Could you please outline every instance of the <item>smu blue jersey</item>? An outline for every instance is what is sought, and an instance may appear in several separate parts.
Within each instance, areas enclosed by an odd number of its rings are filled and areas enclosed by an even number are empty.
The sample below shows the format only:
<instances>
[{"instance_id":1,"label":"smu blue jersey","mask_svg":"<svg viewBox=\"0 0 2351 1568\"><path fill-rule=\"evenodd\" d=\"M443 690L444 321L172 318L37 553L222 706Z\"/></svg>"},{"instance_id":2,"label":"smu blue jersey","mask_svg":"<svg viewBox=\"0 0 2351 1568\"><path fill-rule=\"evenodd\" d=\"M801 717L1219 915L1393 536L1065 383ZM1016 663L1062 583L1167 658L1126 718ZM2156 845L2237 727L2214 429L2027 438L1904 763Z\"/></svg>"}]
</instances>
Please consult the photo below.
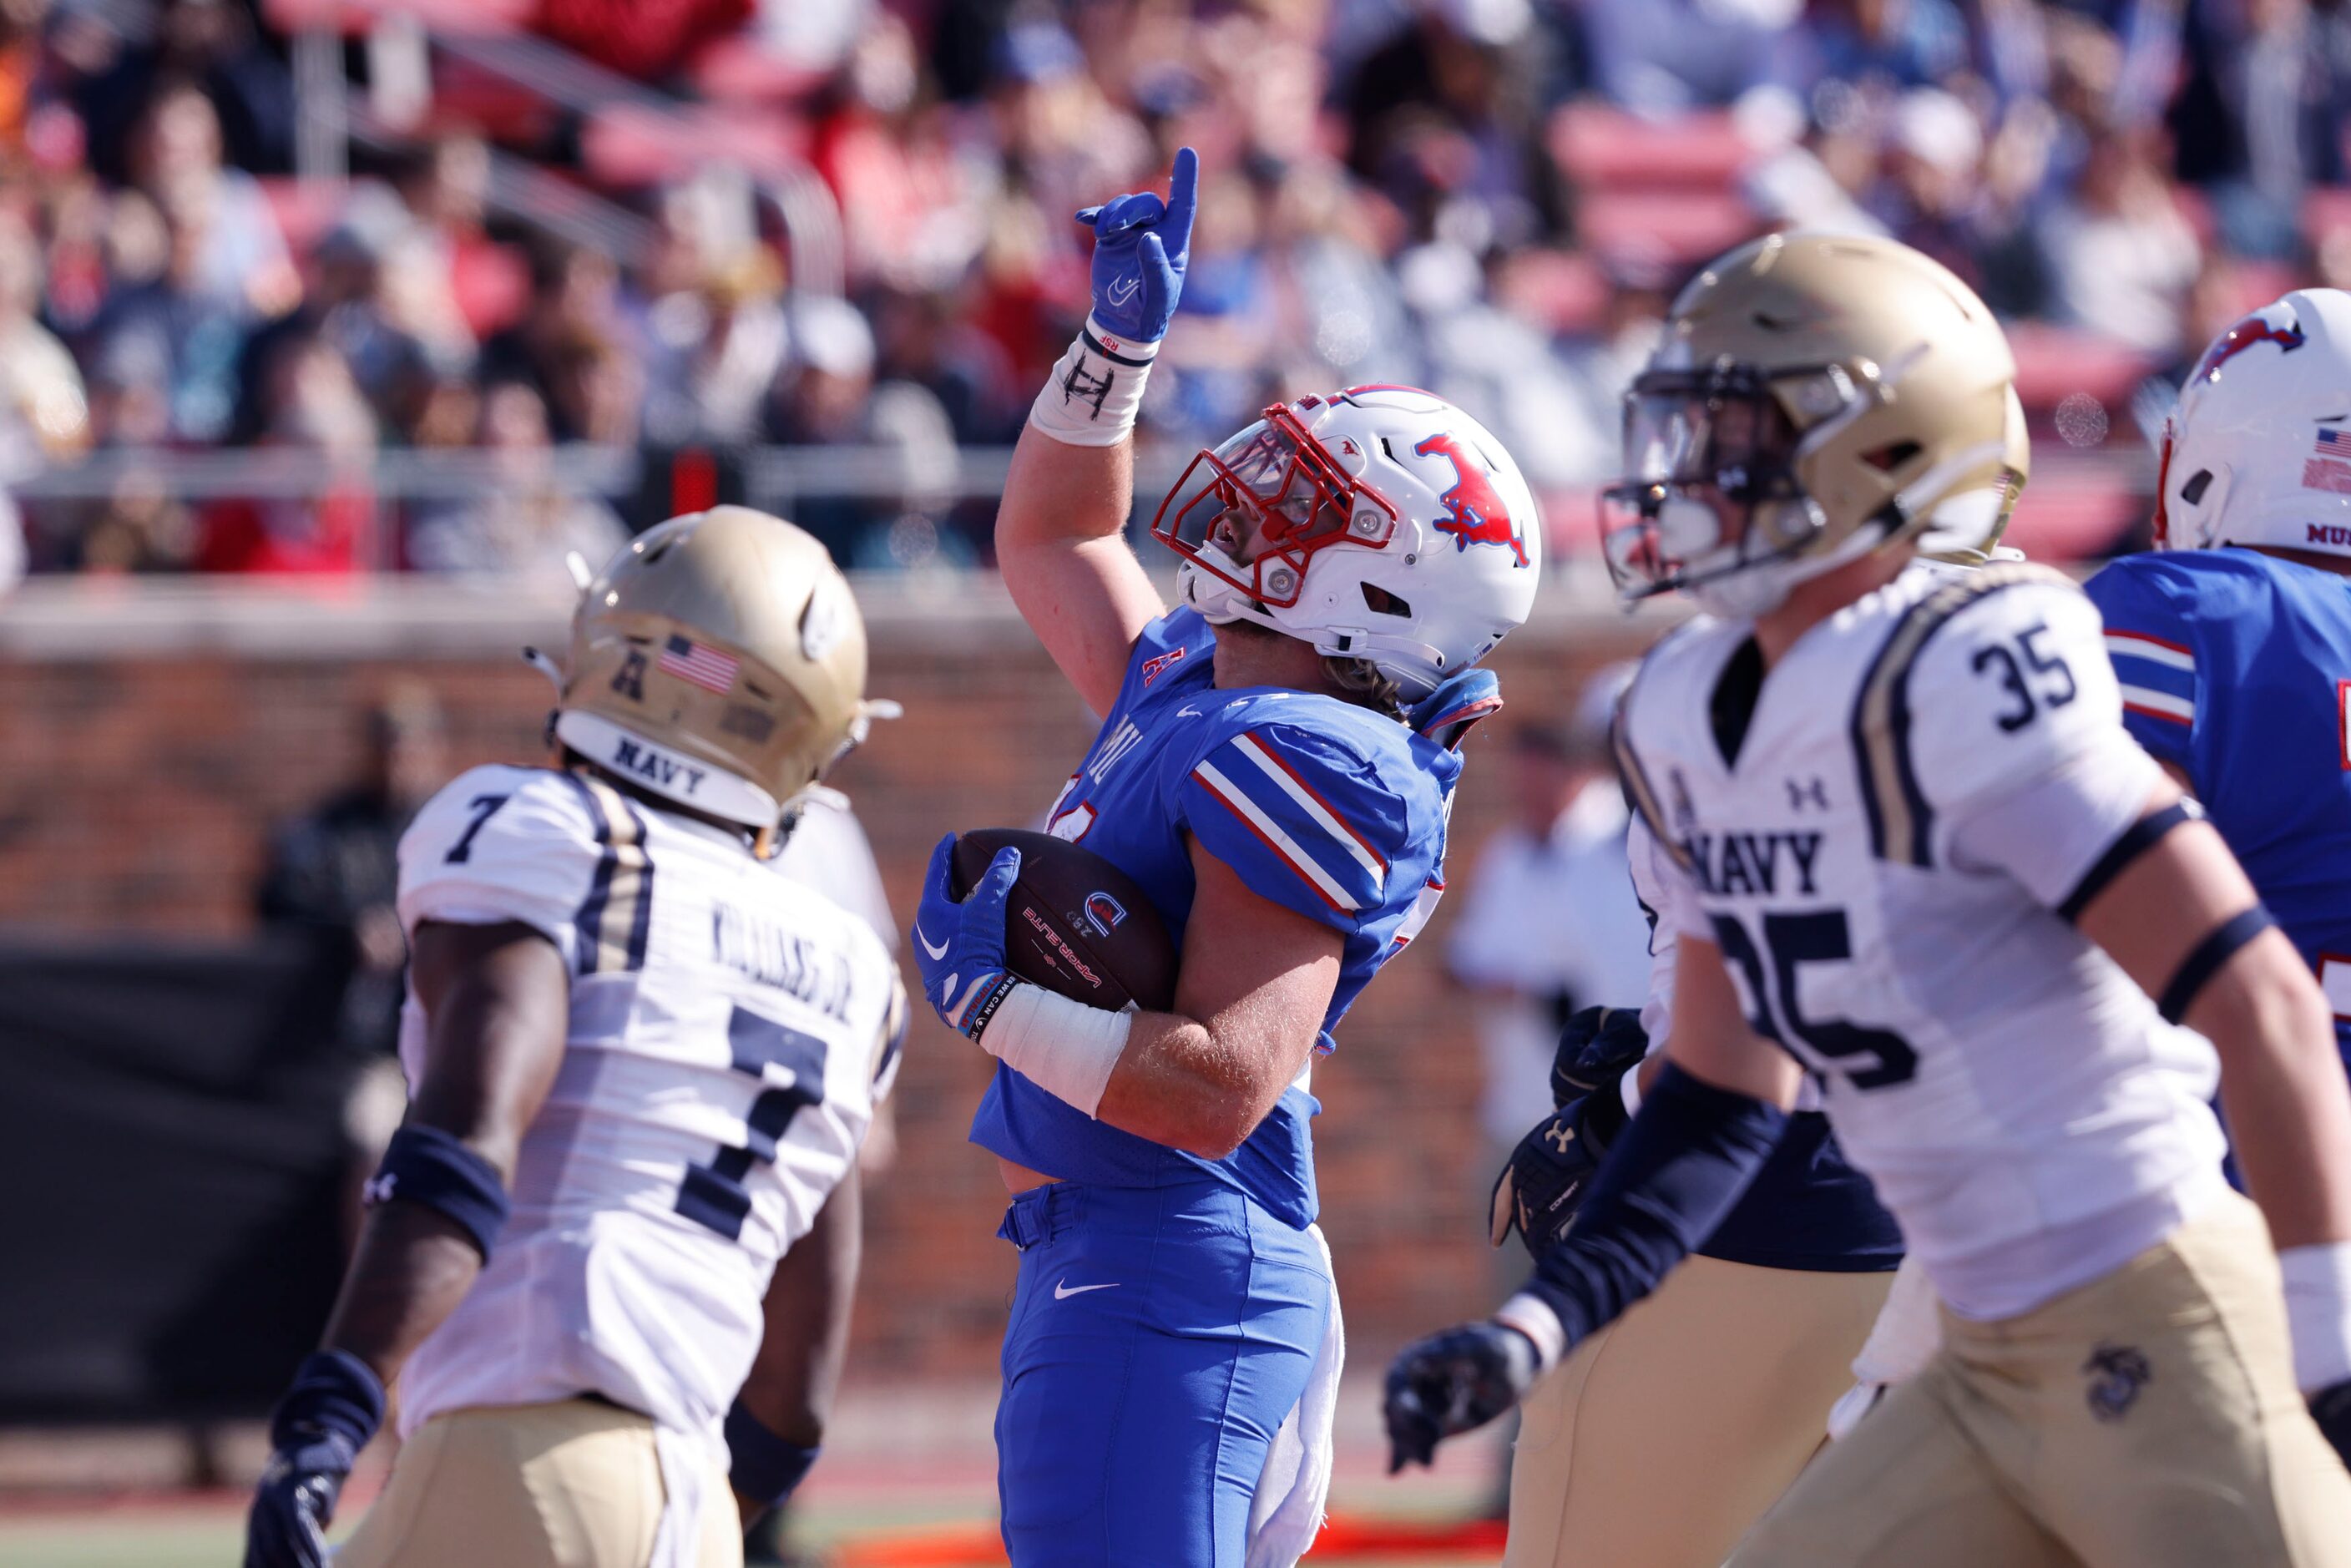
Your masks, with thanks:
<instances>
[{"instance_id":1,"label":"smu blue jersey","mask_svg":"<svg viewBox=\"0 0 2351 1568\"><path fill-rule=\"evenodd\" d=\"M2338 1036L2351 1043L2351 581L2327 571L2241 549L2142 554L2111 562L2086 584L2105 620L2106 646L2120 683L2127 727L2150 754L2184 770L2203 807L2245 869L2267 907L2322 978L2336 1012Z\"/></svg>"},{"instance_id":2,"label":"smu blue jersey","mask_svg":"<svg viewBox=\"0 0 2351 1568\"><path fill-rule=\"evenodd\" d=\"M1364 986L1424 925L1441 890L1447 816L1461 762L1458 755L1391 718L1328 696L1284 688L1217 688L1213 683L1213 633L1197 612L1180 608L1145 628L1134 649L1121 693L1083 763L1054 803L1048 830L1102 855L1136 880L1180 941L1196 892L1188 840L1232 868L1254 893L1343 934L1343 968L1323 1024L1323 1046ZM1097 1123L1000 1064L974 1119L971 1141L1022 1166L1067 1181L1150 1187L1207 1174L1236 1187L1294 1227L1311 1223L1318 1212L1308 1126L1319 1105L1295 1084L1235 1154L1212 1162Z\"/></svg>"}]
</instances>

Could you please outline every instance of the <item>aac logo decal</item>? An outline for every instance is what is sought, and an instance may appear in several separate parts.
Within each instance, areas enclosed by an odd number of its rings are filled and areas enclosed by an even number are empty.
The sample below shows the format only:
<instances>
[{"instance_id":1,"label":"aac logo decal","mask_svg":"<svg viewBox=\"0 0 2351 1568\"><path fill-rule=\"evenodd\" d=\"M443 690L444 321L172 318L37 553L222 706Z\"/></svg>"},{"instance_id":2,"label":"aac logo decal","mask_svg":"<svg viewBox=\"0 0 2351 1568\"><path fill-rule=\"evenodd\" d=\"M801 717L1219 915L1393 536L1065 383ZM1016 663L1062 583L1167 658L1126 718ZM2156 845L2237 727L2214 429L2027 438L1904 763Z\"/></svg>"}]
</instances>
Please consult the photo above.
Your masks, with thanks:
<instances>
[{"instance_id":1,"label":"aac logo decal","mask_svg":"<svg viewBox=\"0 0 2351 1568\"><path fill-rule=\"evenodd\" d=\"M1126 916L1126 912L1116 899L1105 892L1097 891L1089 894L1084 902L1083 912L1087 922L1102 936L1107 936Z\"/></svg>"},{"instance_id":2,"label":"aac logo decal","mask_svg":"<svg viewBox=\"0 0 2351 1568\"><path fill-rule=\"evenodd\" d=\"M1439 531L1456 536L1458 550L1465 550L1473 543L1508 547L1521 568L1531 565L1523 539L1507 507L1491 482L1491 471L1482 459L1467 451L1451 433L1438 433L1421 441L1412 450L1418 455L1437 455L1448 461L1456 471L1456 484L1441 495L1447 513L1434 525Z\"/></svg>"}]
</instances>

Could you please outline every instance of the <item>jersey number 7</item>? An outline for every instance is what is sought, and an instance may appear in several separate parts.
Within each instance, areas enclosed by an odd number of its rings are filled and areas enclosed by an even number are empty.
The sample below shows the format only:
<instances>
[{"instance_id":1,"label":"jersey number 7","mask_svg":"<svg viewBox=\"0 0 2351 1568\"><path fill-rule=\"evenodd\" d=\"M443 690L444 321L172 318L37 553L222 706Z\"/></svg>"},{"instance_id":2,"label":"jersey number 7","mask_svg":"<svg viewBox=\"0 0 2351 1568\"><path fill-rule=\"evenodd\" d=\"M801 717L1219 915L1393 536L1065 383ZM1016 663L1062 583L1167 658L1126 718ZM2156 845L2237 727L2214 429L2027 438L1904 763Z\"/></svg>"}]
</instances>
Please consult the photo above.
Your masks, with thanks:
<instances>
[{"instance_id":1,"label":"jersey number 7","mask_svg":"<svg viewBox=\"0 0 2351 1568\"><path fill-rule=\"evenodd\" d=\"M778 1147L800 1110L822 1103L827 1047L822 1040L738 1007L730 1015L727 1032L734 1070L765 1081L770 1064L789 1070L789 1086L763 1088L754 1100L746 1117L746 1145L722 1146L707 1166L688 1166L674 1210L730 1239L738 1239L752 1200L744 1181L754 1160L772 1166Z\"/></svg>"},{"instance_id":2,"label":"jersey number 7","mask_svg":"<svg viewBox=\"0 0 2351 1568\"><path fill-rule=\"evenodd\" d=\"M1856 1090L1865 1091L1906 1082L1917 1074L1917 1052L1906 1040L1891 1031L1838 1020L1812 1020L1802 1015L1798 1003L1797 971L1802 964L1848 961L1852 956L1849 925L1844 909L1769 914L1762 915L1761 949L1737 917L1719 914L1709 916L1721 953L1740 968L1754 1007L1748 1020L1756 1032L1783 1047L1817 1077L1835 1070ZM1783 1031L1773 1013L1787 1023Z\"/></svg>"}]
</instances>

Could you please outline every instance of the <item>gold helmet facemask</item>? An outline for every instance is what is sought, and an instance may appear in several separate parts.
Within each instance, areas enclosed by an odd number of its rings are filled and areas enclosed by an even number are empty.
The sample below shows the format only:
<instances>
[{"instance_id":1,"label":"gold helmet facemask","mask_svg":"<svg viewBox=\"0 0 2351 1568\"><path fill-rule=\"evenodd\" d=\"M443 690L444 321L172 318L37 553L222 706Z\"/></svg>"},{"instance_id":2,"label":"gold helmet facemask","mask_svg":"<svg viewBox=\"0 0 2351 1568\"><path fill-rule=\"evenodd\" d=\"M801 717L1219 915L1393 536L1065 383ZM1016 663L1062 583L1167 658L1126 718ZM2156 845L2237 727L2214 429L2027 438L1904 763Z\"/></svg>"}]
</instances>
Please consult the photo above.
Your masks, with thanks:
<instances>
[{"instance_id":1,"label":"gold helmet facemask","mask_svg":"<svg viewBox=\"0 0 2351 1568\"><path fill-rule=\"evenodd\" d=\"M1718 614L1753 615L1773 607L1795 583L1897 541L1950 559L1984 559L2007 523L2030 459L2022 413L2012 388L2013 361L1995 322L1963 283L1927 257L1890 241L1791 233L1750 244L1715 262L1677 301L1663 345L1625 396L1625 478L1602 495L1604 555L1622 596L1631 601L1670 591L1687 591Z\"/></svg>"},{"instance_id":2,"label":"gold helmet facemask","mask_svg":"<svg viewBox=\"0 0 2351 1568\"><path fill-rule=\"evenodd\" d=\"M864 738L873 718L895 716L898 705L865 698L866 643L862 619L847 583L819 540L784 520L747 507L726 506L670 519L632 540L586 584L572 625L552 732L565 747L640 789L764 835L778 826L798 798Z\"/></svg>"}]
</instances>

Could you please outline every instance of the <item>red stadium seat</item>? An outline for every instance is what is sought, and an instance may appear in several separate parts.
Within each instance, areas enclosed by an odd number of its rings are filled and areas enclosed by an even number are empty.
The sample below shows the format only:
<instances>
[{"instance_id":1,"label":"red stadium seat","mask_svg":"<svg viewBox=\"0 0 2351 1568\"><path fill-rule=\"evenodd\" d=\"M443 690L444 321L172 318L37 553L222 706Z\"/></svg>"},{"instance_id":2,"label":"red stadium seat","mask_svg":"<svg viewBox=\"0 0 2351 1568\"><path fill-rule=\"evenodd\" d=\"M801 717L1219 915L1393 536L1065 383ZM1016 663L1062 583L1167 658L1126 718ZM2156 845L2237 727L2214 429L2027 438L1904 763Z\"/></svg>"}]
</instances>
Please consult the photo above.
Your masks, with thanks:
<instances>
[{"instance_id":1,"label":"red stadium seat","mask_svg":"<svg viewBox=\"0 0 2351 1568\"><path fill-rule=\"evenodd\" d=\"M1593 192L1583 196L1577 210L1577 228L1584 247L1597 253L1622 250L1684 264L1702 262L1757 235L1765 225L1734 192L1644 189Z\"/></svg>"},{"instance_id":2,"label":"red stadium seat","mask_svg":"<svg viewBox=\"0 0 2351 1568\"><path fill-rule=\"evenodd\" d=\"M2011 323L2008 335L2018 363L2017 392L2029 414L2050 413L2069 395L2084 392L2105 406L2110 414L2126 402L2140 382L2157 368L2148 356L2110 340L2081 329L2035 322Z\"/></svg>"},{"instance_id":3,"label":"red stadium seat","mask_svg":"<svg viewBox=\"0 0 2351 1568\"><path fill-rule=\"evenodd\" d=\"M325 28L351 34L365 33L382 16L394 14L412 18L431 33L507 34L524 29L537 10L538 0L265 0L263 10L266 22L280 32L290 33Z\"/></svg>"},{"instance_id":4,"label":"red stadium seat","mask_svg":"<svg viewBox=\"0 0 2351 1568\"><path fill-rule=\"evenodd\" d=\"M584 129L582 160L594 180L612 187L630 187L689 178L719 149L734 162L755 174L800 166L808 152L806 129L795 119L749 105L687 106L672 114L653 113L630 105L618 105L597 115Z\"/></svg>"},{"instance_id":5,"label":"red stadium seat","mask_svg":"<svg viewBox=\"0 0 2351 1568\"><path fill-rule=\"evenodd\" d=\"M303 256L334 225L341 212L346 193L340 186L322 182L307 182L289 177L264 175L256 181L267 201L276 222L290 251Z\"/></svg>"},{"instance_id":6,"label":"red stadium seat","mask_svg":"<svg viewBox=\"0 0 2351 1568\"><path fill-rule=\"evenodd\" d=\"M1556 162L1580 185L1593 189L1729 189L1753 156L1753 150L1735 129L1727 111L1700 112L1660 123L1600 103L1587 101L1566 104L1552 117L1547 141Z\"/></svg>"},{"instance_id":7,"label":"red stadium seat","mask_svg":"<svg viewBox=\"0 0 2351 1568\"><path fill-rule=\"evenodd\" d=\"M1502 263L1493 288L1497 300L1514 314L1542 325L1553 334L1580 334L1593 329L1608 302L1609 284L1600 266L1590 255L1534 248L1509 256Z\"/></svg>"},{"instance_id":8,"label":"red stadium seat","mask_svg":"<svg viewBox=\"0 0 2351 1568\"><path fill-rule=\"evenodd\" d=\"M750 39L738 36L721 39L705 47L692 63L688 73L699 95L713 100L773 102L795 100L808 96L825 82L827 72L782 59Z\"/></svg>"}]
</instances>

